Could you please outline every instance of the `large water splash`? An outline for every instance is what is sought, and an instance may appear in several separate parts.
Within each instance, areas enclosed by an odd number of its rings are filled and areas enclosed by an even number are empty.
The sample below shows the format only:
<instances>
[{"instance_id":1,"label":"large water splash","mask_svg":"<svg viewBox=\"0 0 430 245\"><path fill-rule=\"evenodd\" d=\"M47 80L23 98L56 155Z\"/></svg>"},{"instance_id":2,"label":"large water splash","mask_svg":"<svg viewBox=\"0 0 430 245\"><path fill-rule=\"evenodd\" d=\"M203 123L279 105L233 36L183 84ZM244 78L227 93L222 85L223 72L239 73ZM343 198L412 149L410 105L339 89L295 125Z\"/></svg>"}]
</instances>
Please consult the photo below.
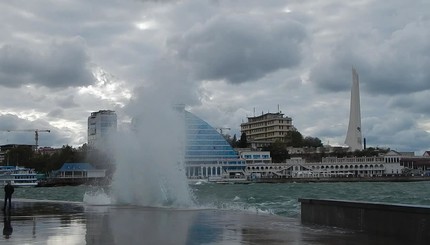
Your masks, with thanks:
<instances>
[{"instance_id":1,"label":"large water splash","mask_svg":"<svg viewBox=\"0 0 430 245\"><path fill-rule=\"evenodd\" d=\"M126 204L148 206L190 207L194 204L192 196L185 173L184 162L185 136L185 130L183 114L177 110L170 104L165 103L161 103L156 106L144 106L134 118L131 129L116 133L114 141L113 153L116 164L116 168L113 179L111 189L111 198L113 204Z\"/></svg>"}]
</instances>

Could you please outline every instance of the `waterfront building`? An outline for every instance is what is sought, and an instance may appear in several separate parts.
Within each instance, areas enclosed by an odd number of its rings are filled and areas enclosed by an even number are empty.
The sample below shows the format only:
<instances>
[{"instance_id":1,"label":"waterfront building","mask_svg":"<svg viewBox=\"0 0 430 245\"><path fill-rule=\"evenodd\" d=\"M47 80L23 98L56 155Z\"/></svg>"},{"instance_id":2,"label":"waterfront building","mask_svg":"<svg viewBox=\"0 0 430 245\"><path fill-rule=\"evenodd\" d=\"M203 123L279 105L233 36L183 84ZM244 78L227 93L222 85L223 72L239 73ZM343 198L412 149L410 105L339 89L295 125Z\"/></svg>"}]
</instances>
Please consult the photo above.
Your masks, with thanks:
<instances>
[{"instance_id":1,"label":"waterfront building","mask_svg":"<svg viewBox=\"0 0 430 245\"><path fill-rule=\"evenodd\" d=\"M372 177L383 176L386 172L385 157L363 157L341 158L329 157L327 158L323 158L321 162L307 162L303 159L299 158L288 159L285 163L276 163L261 165L263 164L248 164L246 170L246 175L253 176L259 176L263 178L313 178L336 177ZM399 164L392 164L394 169Z\"/></svg>"},{"instance_id":2,"label":"waterfront building","mask_svg":"<svg viewBox=\"0 0 430 245\"><path fill-rule=\"evenodd\" d=\"M359 79L358 74L354 68L352 70L352 75L353 81L351 90L350 107L350 113L348 129L345 141L345 144L348 145L351 151L359 150L363 150L362 141L361 115L360 104L359 83Z\"/></svg>"},{"instance_id":3,"label":"waterfront building","mask_svg":"<svg viewBox=\"0 0 430 245\"><path fill-rule=\"evenodd\" d=\"M246 163L220 133L206 122L193 114L183 109L184 113L186 130L186 143L185 158L186 174L188 178L195 179L204 179L216 177L222 178L227 177L232 178L243 177Z\"/></svg>"},{"instance_id":4,"label":"waterfront building","mask_svg":"<svg viewBox=\"0 0 430 245\"><path fill-rule=\"evenodd\" d=\"M82 179L93 179L102 178L106 177L106 170L102 169L98 169L94 168L91 164L87 163L64 163L62 167L54 172L55 174L55 178L60 179L67 179L71 180Z\"/></svg>"},{"instance_id":5,"label":"waterfront building","mask_svg":"<svg viewBox=\"0 0 430 245\"><path fill-rule=\"evenodd\" d=\"M241 133L245 133L247 138L248 143L251 143L252 148L259 148L270 144L278 140L283 142L288 132L296 130L293 125L291 117L284 116L284 114L280 112L275 113L269 113L263 114L259 116L249 117L247 122L241 124Z\"/></svg>"},{"instance_id":6,"label":"waterfront building","mask_svg":"<svg viewBox=\"0 0 430 245\"><path fill-rule=\"evenodd\" d=\"M110 110L101 110L97 112L92 112L88 119L88 144L89 148L98 148L102 147L107 142L109 135L117 130L117 116L115 112Z\"/></svg>"},{"instance_id":7,"label":"waterfront building","mask_svg":"<svg viewBox=\"0 0 430 245\"><path fill-rule=\"evenodd\" d=\"M39 183L40 186L55 186L70 185L93 184L99 184L106 183L106 169L97 169L88 163L64 163L60 169L53 171L51 175L46 180Z\"/></svg>"},{"instance_id":8,"label":"waterfront building","mask_svg":"<svg viewBox=\"0 0 430 245\"><path fill-rule=\"evenodd\" d=\"M430 156L428 151L424 152L423 156L417 156L412 152L399 152L392 150L386 154L386 162L395 162L399 164L401 169L401 172L406 175L417 176L430 176Z\"/></svg>"},{"instance_id":9,"label":"waterfront building","mask_svg":"<svg viewBox=\"0 0 430 245\"><path fill-rule=\"evenodd\" d=\"M240 153L240 157L244 159L246 164L268 164L272 163L272 160L270 155L270 151L250 151L243 150L238 153Z\"/></svg>"}]
</instances>

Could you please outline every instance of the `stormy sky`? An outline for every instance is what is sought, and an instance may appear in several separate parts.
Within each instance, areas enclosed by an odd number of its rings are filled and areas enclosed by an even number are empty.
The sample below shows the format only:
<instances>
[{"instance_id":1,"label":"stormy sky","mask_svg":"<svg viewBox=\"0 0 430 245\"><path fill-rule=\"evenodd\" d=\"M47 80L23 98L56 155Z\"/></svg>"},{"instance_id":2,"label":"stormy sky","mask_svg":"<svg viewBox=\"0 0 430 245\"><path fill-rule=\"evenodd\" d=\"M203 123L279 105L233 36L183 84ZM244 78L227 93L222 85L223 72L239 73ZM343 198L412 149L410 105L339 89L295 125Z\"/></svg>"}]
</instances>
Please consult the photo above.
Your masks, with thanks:
<instances>
[{"instance_id":1,"label":"stormy sky","mask_svg":"<svg viewBox=\"0 0 430 245\"><path fill-rule=\"evenodd\" d=\"M159 101L163 97L169 102L185 103L189 110L215 127L231 127L227 134L240 136L240 123L245 122L247 117L280 110L292 118L295 126L303 135L317 137L325 144L339 145L344 143L348 123L350 90L352 81L351 68L355 67L360 76L362 131L369 146L388 147L400 151L414 151L419 155L430 148L430 1L324 0L307 1L267 0L179 0L175 1L101 0L26 1L16 0L0 2L0 130L19 129L49 129L52 133L40 133L39 145L57 147L64 145L79 146L87 142L87 118L91 112L106 109L114 110L118 113L120 126L128 122L134 108ZM34 134L30 132L0 132L0 144L34 144ZM139 98L149 94L159 99L152 101Z\"/></svg>"}]
</instances>

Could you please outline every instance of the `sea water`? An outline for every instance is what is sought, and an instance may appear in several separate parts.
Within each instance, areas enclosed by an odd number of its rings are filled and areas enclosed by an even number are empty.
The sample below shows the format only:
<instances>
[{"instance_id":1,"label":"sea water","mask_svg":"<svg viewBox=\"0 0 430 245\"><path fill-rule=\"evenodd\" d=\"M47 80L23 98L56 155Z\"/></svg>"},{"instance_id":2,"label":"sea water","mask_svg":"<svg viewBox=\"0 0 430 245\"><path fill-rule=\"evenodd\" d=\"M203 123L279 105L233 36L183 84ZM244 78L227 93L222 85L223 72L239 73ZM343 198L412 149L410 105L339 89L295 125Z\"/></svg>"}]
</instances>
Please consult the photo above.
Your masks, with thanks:
<instances>
[{"instance_id":1,"label":"sea water","mask_svg":"<svg viewBox=\"0 0 430 245\"><path fill-rule=\"evenodd\" d=\"M196 200L196 206L191 208L204 208L228 210L240 210L246 212L276 215L290 217L299 217L300 207L299 198L334 199L341 200L364 201L387 203L421 205L430 206L430 181L422 182L388 182L322 183L305 183L253 184L221 184L205 183L189 186ZM109 204L109 187L85 186L67 186L63 187L23 188L16 188L13 198L83 202L92 205L98 205Z\"/></svg>"},{"instance_id":2,"label":"sea water","mask_svg":"<svg viewBox=\"0 0 430 245\"><path fill-rule=\"evenodd\" d=\"M405 204L430 205L430 182L386 183L296 183L270 184L219 184L203 183L188 186L195 199L195 206L183 207L152 207L141 205L112 203L110 194L115 191L108 187L88 186L47 187L39 188L16 188L12 202L13 208L9 215L3 214L4 227L13 226L13 233L7 236L0 237L0 243L17 244L103 244L109 245L124 244L237 244L310 244L315 245L354 244L411 244L393 237L379 236L331 227L312 226L302 225L300 221L300 204L297 198L313 198L350 200Z\"/></svg>"}]
</instances>

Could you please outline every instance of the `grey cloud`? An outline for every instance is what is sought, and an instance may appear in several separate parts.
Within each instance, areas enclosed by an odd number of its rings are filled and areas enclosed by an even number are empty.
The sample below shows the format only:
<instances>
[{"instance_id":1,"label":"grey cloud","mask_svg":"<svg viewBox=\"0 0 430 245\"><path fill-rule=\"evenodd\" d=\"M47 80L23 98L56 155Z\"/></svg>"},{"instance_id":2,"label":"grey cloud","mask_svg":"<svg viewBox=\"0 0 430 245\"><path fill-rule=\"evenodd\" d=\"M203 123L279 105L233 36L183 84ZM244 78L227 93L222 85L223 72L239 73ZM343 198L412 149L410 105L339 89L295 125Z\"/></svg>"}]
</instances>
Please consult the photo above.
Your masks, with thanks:
<instances>
[{"instance_id":1,"label":"grey cloud","mask_svg":"<svg viewBox=\"0 0 430 245\"><path fill-rule=\"evenodd\" d=\"M70 141L70 139L64 138L61 133L56 128L51 126L48 122L41 120L30 121L18 117L18 116L10 114L0 115L0 145L5 144L35 144L35 132L30 130L36 129L47 129L51 130L50 133L39 133L39 146L61 146L65 144ZM28 130L30 131L18 131L20 130ZM9 132L5 130L13 130Z\"/></svg>"},{"instance_id":2,"label":"grey cloud","mask_svg":"<svg viewBox=\"0 0 430 245\"><path fill-rule=\"evenodd\" d=\"M430 90L425 91L413 93L412 93L405 95L400 95L392 98L388 101L388 105L393 108L398 108L403 110L404 111L416 113L427 114L429 111L430 106L430 102L428 98L430 97Z\"/></svg>"},{"instance_id":3,"label":"grey cloud","mask_svg":"<svg viewBox=\"0 0 430 245\"><path fill-rule=\"evenodd\" d=\"M49 117L56 118L60 118L64 116L64 111L61 109L55 109L51 111L46 115Z\"/></svg>"},{"instance_id":4,"label":"grey cloud","mask_svg":"<svg viewBox=\"0 0 430 245\"><path fill-rule=\"evenodd\" d=\"M62 107L63 108L69 108L78 107L74 100L74 95L68 95L70 96L59 98L57 99L56 103L57 105Z\"/></svg>"},{"instance_id":5,"label":"grey cloud","mask_svg":"<svg viewBox=\"0 0 430 245\"><path fill-rule=\"evenodd\" d=\"M80 39L71 39L73 40L62 42L55 42L51 44L43 50L37 49L40 47L28 47L16 46L12 44L3 45L0 49L0 85L8 87L19 87L25 84L33 84L50 88L56 88L80 86L91 84L95 81L91 72L89 62L89 58L85 50L85 47Z\"/></svg>"},{"instance_id":6,"label":"grey cloud","mask_svg":"<svg viewBox=\"0 0 430 245\"><path fill-rule=\"evenodd\" d=\"M372 117L363 119L363 125L365 125L363 136L367 139L368 146L382 146L403 151L421 151L428 150L427 148L430 144L430 134L417 126L415 118L405 118L403 113L393 112L390 114L382 114L376 117Z\"/></svg>"},{"instance_id":7,"label":"grey cloud","mask_svg":"<svg viewBox=\"0 0 430 245\"><path fill-rule=\"evenodd\" d=\"M430 26L430 20L426 22L413 22L407 25L402 29L393 32L390 39L384 43L384 47L380 47L381 51L378 58L378 62L370 74L369 80L366 84L367 91L371 91L401 94L402 93L416 92L430 89L430 62L430 44L428 41L430 37L428 30Z\"/></svg>"},{"instance_id":8,"label":"grey cloud","mask_svg":"<svg viewBox=\"0 0 430 245\"><path fill-rule=\"evenodd\" d=\"M267 74L283 68L291 68L300 64L302 45L307 36L305 28L285 15L266 16L262 15L222 15L214 18L201 25L196 25L181 36L169 40L169 47L175 51L180 59L189 62L193 73L197 79L206 80L220 80L224 79L232 83L241 83L250 80L256 80L263 77Z\"/></svg>"},{"instance_id":9,"label":"grey cloud","mask_svg":"<svg viewBox=\"0 0 430 245\"><path fill-rule=\"evenodd\" d=\"M351 67L355 66L359 73L362 89L372 94L406 94L412 92L416 92L430 89L430 46L429 40L430 34L427 30L430 26L430 21L419 20L410 23L394 31L389 35L382 33L378 33L378 39L370 35L366 36L365 30L359 30L360 34L352 33L346 34L345 37L337 41L332 50L321 58L319 63L312 68L310 75L311 80L319 89L329 91L342 91L350 89L351 79ZM355 39L360 35L364 36L359 40ZM377 30L370 30L367 32L374 32Z\"/></svg>"}]
</instances>

